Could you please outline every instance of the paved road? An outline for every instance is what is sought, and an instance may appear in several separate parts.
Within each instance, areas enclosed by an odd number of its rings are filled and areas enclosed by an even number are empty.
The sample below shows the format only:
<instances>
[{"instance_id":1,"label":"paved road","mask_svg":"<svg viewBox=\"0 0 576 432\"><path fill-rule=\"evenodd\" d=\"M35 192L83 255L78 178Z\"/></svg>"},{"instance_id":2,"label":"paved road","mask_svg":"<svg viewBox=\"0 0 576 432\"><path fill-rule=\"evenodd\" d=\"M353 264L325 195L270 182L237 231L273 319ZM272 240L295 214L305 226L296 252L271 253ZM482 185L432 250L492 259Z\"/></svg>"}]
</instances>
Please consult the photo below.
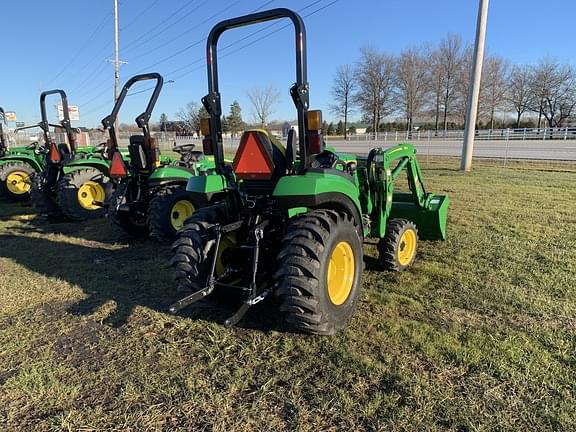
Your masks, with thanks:
<instances>
[{"instance_id":1,"label":"paved road","mask_svg":"<svg viewBox=\"0 0 576 432\"><path fill-rule=\"evenodd\" d=\"M522 159L561 160L576 161L576 140L562 140L544 141L536 140L532 141L512 140L508 141L476 140L474 148L474 157ZM442 156L460 156L462 151L462 141L450 141L434 140L429 143L425 141L412 141L408 140L398 142L409 142L415 145L417 152L421 155L428 154ZM328 145L333 146L339 151L357 153L366 153L373 147L389 147L398 143L393 141L370 141L366 142L350 141L335 141L329 140Z\"/></svg>"}]
</instances>

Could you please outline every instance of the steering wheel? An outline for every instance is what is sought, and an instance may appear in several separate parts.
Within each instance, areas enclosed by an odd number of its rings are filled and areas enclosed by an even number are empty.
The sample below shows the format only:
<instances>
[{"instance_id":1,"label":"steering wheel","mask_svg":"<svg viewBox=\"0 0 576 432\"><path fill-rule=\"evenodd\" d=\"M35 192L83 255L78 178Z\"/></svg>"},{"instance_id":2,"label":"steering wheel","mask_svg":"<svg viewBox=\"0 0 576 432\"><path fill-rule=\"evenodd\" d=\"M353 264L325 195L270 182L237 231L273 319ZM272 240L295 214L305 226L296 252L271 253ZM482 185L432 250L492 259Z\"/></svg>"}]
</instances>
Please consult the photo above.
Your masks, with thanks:
<instances>
[{"instance_id":1,"label":"steering wheel","mask_svg":"<svg viewBox=\"0 0 576 432\"><path fill-rule=\"evenodd\" d=\"M316 155L311 163L311 168L335 168L339 160L338 156L334 153L328 150L324 150L324 151Z\"/></svg>"},{"instance_id":2,"label":"steering wheel","mask_svg":"<svg viewBox=\"0 0 576 432\"><path fill-rule=\"evenodd\" d=\"M195 144L181 144L183 145L179 145L172 148L172 150L182 155L183 155L193 150L196 146Z\"/></svg>"}]
</instances>

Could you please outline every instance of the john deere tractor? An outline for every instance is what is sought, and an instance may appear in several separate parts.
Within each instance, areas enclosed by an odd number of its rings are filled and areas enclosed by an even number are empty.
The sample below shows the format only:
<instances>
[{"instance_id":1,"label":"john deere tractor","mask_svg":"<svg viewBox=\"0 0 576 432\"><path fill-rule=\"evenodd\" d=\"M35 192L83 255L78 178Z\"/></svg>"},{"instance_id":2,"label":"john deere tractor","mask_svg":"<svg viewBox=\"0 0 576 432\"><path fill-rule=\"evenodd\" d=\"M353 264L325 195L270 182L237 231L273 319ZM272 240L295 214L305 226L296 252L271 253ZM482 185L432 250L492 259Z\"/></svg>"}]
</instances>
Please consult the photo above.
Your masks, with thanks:
<instances>
[{"instance_id":1,"label":"john deere tractor","mask_svg":"<svg viewBox=\"0 0 576 432\"><path fill-rule=\"evenodd\" d=\"M71 126L68 109L68 103L66 93L62 90L50 90L42 93L40 97L41 115L41 120L40 124L17 129L19 130L35 127L40 127L44 136L44 144L36 148L35 153L42 156L42 161L33 166L36 172L31 176L30 189L30 196L33 204L38 212L50 218L67 218L75 220L92 218L102 216L104 212L102 205L111 186L107 173L108 162L102 158L102 146L77 149L75 131ZM58 124L49 124L46 106L46 98L51 95L60 95L63 111L63 120ZM67 176L73 172L72 178L76 178L77 173L83 173L82 182L74 183L74 196L79 202L85 195L89 195L83 210L70 206L71 198L67 195L70 182ZM56 143L50 132L50 127L63 130L66 136L66 142Z\"/></svg>"},{"instance_id":2,"label":"john deere tractor","mask_svg":"<svg viewBox=\"0 0 576 432\"><path fill-rule=\"evenodd\" d=\"M108 205L108 217L114 227L118 227L125 233L135 237L149 235L161 242L171 242L174 238L177 230L183 226L185 220L195 212L197 204L185 189L188 179L197 175L205 175L206 171L214 167L213 159L209 161L201 152L194 150L194 145L177 146L172 149L181 155L178 161L162 158L156 142L151 136L148 123L162 88L163 82L162 75L155 73L135 75L124 85L111 114L102 120L103 127L109 131L110 137L109 155L111 162L110 175L118 186ZM131 160L126 163L118 149L118 142L114 125L118 113L129 90L134 84L146 80L154 80L156 84L146 110L134 120L142 131L141 135L130 136L128 150Z\"/></svg>"},{"instance_id":3,"label":"john deere tractor","mask_svg":"<svg viewBox=\"0 0 576 432\"><path fill-rule=\"evenodd\" d=\"M30 176L41 169L42 164L44 157L43 147L37 143L33 143L27 146L22 146L9 148L4 129L5 124L5 114L4 109L0 107L0 196L16 201L24 201L29 199L30 183Z\"/></svg>"},{"instance_id":4,"label":"john deere tractor","mask_svg":"<svg viewBox=\"0 0 576 432\"><path fill-rule=\"evenodd\" d=\"M216 166L214 175L191 177L186 189L202 207L189 218L174 243L172 263L179 288L191 293L170 307L172 314L213 293L241 299L241 305L235 314L225 321L226 326L236 325L250 307L272 294L278 296L287 321L297 330L317 334L332 334L342 328L351 316L358 302L363 268L363 241L369 237L378 239L381 268L396 271L406 270L414 262L419 240L440 240L445 239L448 197L426 192L412 144L401 144L386 150L378 148L371 150L367 157L338 154L325 148L321 132L321 112L309 110L309 86L307 81L306 38L304 23L298 14L287 9L275 9L224 21L214 27L207 38L208 94L202 101L211 117L202 124L204 154L214 154ZM296 82L289 90L298 114L298 142L294 130L289 134L286 147L281 146L264 130L247 130L243 134L232 165L224 163L221 116L222 110L218 82L217 42L226 30L282 18L290 19L295 29L296 53ZM401 175L406 175L410 192L398 193L395 187Z\"/></svg>"}]
</instances>

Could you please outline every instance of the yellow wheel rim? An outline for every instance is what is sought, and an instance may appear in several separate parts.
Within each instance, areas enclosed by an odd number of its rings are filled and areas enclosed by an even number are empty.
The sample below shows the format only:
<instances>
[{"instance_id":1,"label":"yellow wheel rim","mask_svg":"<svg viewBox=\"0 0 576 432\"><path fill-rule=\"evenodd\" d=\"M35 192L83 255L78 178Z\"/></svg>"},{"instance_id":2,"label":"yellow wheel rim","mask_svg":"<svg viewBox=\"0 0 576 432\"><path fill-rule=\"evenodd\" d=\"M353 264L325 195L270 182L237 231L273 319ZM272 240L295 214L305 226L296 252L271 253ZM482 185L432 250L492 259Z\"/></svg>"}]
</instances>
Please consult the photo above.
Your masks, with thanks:
<instances>
[{"instance_id":1,"label":"yellow wheel rim","mask_svg":"<svg viewBox=\"0 0 576 432\"><path fill-rule=\"evenodd\" d=\"M397 253L398 255L398 262L403 266L410 264L414 257L416 252L417 237L416 232L412 229L405 230L400 239Z\"/></svg>"},{"instance_id":2,"label":"yellow wheel rim","mask_svg":"<svg viewBox=\"0 0 576 432\"><path fill-rule=\"evenodd\" d=\"M80 205L83 208L90 211L102 208L94 202L105 202L105 192L104 188L100 183L92 181L88 181L83 184L78 188L77 193L77 198Z\"/></svg>"},{"instance_id":3,"label":"yellow wheel rim","mask_svg":"<svg viewBox=\"0 0 576 432\"><path fill-rule=\"evenodd\" d=\"M30 176L26 172L20 171L14 171L7 176L6 181L6 187L12 194L17 195L21 195L25 194L29 192L31 188L30 180Z\"/></svg>"},{"instance_id":4,"label":"yellow wheel rim","mask_svg":"<svg viewBox=\"0 0 576 432\"><path fill-rule=\"evenodd\" d=\"M217 255L216 265L215 269L216 275L220 276L223 275L226 269L226 266L222 259L223 254L227 249L235 247L237 244L235 233L231 233L221 238L220 246Z\"/></svg>"},{"instance_id":5,"label":"yellow wheel rim","mask_svg":"<svg viewBox=\"0 0 576 432\"><path fill-rule=\"evenodd\" d=\"M178 230L183 226L185 221L194 213L195 209L193 205L190 201L186 200L181 200L176 202L172 208L170 216L171 218L171 223L174 229Z\"/></svg>"},{"instance_id":6,"label":"yellow wheel rim","mask_svg":"<svg viewBox=\"0 0 576 432\"><path fill-rule=\"evenodd\" d=\"M355 274L355 259L353 250L350 244L345 241L340 241L334 248L330 257L327 273L327 284L330 301L335 305L342 305L348 298L353 286Z\"/></svg>"}]
</instances>

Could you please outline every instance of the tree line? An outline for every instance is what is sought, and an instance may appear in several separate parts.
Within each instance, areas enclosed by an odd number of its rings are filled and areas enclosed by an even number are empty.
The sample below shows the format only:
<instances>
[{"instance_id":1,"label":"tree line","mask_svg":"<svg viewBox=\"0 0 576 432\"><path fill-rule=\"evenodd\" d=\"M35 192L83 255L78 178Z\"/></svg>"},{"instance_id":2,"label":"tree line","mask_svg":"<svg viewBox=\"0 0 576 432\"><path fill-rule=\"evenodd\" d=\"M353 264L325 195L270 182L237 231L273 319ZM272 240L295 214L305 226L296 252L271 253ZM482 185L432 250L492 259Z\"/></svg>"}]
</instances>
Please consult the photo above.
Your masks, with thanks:
<instances>
[{"instance_id":1,"label":"tree line","mask_svg":"<svg viewBox=\"0 0 576 432\"><path fill-rule=\"evenodd\" d=\"M355 65L347 64L338 67L334 75L331 93L333 100L329 110L343 122L343 133L347 136L350 116L359 112L363 121L369 124L369 131L382 131L390 127L389 123L385 124L385 119L400 118L406 130L412 130L416 122L436 131L463 127L469 90L473 51L471 46L463 45L460 35L448 34L437 46L409 47L396 56L381 52L372 47L361 48L359 61ZM478 115L478 126L491 128L504 126L523 127L564 127L575 113L576 101L576 72L572 66L547 57L540 59L535 65L514 65L506 59L498 56L487 55L484 59ZM514 123L505 120L514 113Z\"/></svg>"}]
</instances>

